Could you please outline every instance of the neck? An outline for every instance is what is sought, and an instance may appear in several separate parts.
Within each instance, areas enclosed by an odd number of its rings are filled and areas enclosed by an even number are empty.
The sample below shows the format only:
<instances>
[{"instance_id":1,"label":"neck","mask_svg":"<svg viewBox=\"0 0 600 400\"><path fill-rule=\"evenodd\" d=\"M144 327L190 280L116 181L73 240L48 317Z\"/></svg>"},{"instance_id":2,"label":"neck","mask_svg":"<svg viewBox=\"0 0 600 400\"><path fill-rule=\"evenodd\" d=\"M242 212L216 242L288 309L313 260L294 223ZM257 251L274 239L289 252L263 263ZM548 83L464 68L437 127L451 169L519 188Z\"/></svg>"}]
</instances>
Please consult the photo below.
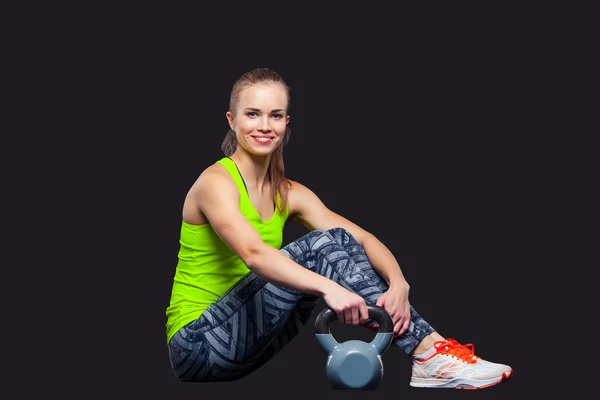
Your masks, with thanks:
<instances>
[{"instance_id":1,"label":"neck","mask_svg":"<svg viewBox=\"0 0 600 400\"><path fill-rule=\"evenodd\" d=\"M239 148L229 157L235 162L247 185L261 192L268 181L268 169L271 157L271 155L265 156L257 156L241 150Z\"/></svg>"}]
</instances>

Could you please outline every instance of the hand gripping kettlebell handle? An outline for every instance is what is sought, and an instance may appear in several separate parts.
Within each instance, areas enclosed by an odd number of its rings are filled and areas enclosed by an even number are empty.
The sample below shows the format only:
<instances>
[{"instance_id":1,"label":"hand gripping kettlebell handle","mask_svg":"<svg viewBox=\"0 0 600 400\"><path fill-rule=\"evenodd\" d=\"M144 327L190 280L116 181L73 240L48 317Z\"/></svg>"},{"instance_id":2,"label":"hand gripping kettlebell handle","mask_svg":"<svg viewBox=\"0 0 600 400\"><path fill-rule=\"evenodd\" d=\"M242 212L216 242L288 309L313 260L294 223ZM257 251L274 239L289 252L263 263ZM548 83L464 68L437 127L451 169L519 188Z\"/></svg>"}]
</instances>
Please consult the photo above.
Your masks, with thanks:
<instances>
[{"instance_id":1,"label":"hand gripping kettlebell handle","mask_svg":"<svg viewBox=\"0 0 600 400\"><path fill-rule=\"evenodd\" d=\"M382 307L374 305L366 305L369 313L369 318L374 319L379 325L379 331L371 342L377 349L380 355L384 353L391 344L393 337L393 320L387 311ZM326 352L329 354L338 343L333 337L330 332L330 323L337 318L337 314L331 308L325 308L318 315L315 322L315 334L319 335L321 344Z\"/></svg>"}]
</instances>

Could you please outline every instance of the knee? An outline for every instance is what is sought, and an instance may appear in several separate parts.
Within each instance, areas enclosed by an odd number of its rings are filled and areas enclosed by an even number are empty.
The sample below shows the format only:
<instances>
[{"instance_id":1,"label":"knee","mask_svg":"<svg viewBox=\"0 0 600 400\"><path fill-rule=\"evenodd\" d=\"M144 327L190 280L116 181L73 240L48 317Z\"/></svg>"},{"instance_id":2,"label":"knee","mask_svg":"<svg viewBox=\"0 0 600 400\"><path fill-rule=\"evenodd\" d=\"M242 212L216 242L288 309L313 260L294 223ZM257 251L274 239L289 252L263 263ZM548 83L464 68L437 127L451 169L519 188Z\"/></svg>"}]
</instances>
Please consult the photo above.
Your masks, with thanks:
<instances>
[{"instance_id":1,"label":"knee","mask_svg":"<svg viewBox=\"0 0 600 400\"><path fill-rule=\"evenodd\" d=\"M325 230L316 230L311 233L318 236L323 236L328 237L341 244L345 244L351 241L355 241L355 239L350 232L346 229L342 227L336 227Z\"/></svg>"},{"instance_id":2,"label":"knee","mask_svg":"<svg viewBox=\"0 0 600 400\"><path fill-rule=\"evenodd\" d=\"M321 230L317 230L313 231L314 234L326 236L330 237L351 236L350 232L345 229L346 228L340 227L329 228L331 229Z\"/></svg>"},{"instance_id":3,"label":"knee","mask_svg":"<svg viewBox=\"0 0 600 400\"><path fill-rule=\"evenodd\" d=\"M341 227L330 228L332 229L320 230L316 230L312 232L313 237L319 239L326 238L333 242L337 242L338 244L342 244L347 241L347 238L351 236L348 231Z\"/></svg>"},{"instance_id":4,"label":"knee","mask_svg":"<svg viewBox=\"0 0 600 400\"><path fill-rule=\"evenodd\" d=\"M315 230L306 235L306 239L311 252L315 252L322 248L323 245L332 244L339 246L344 247L358 243L353 237L349 231L341 227L336 227L325 230Z\"/></svg>"},{"instance_id":5,"label":"knee","mask_svg":"<svg viewBox=\"0 0 600 400\"><path fill-rule=\"evenodd\" d=\"M333 237L335 241L342 245L345 245L358 242L356 240L348 230L342 227L335 227L326 231Z\"/></svg>"},{"instance_id":6,"label":"knee","mask_svg":"<svg viewBox=\"0 0 600 400\"><path fill-rule=\"evenodd\" d=\"M328 230L326 231L333 235L334 234L344 234L348 232L345 228L341 227L335 227Z\"/></svg>"}]
</instances>

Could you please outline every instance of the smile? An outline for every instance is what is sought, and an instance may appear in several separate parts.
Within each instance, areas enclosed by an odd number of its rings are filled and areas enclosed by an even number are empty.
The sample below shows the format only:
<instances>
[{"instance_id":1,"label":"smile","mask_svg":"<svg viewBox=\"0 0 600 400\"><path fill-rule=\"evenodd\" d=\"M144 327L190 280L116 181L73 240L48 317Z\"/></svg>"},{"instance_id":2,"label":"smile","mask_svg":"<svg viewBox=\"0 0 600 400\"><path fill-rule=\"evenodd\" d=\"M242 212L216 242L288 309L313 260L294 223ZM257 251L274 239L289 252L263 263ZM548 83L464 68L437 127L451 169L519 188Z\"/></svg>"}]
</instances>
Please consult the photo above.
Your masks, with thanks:
<instances>
[{"instance_id":1,"label":"smile","mask_svg":"<svg viewBox=\"0 0 600 400\"><path fill-rule=\"evenodd\" d=\"M269 144L275 139L272 137L256 136L252 136L253 139L257 142L263 144Z\"/></svg>"}]
</instances>

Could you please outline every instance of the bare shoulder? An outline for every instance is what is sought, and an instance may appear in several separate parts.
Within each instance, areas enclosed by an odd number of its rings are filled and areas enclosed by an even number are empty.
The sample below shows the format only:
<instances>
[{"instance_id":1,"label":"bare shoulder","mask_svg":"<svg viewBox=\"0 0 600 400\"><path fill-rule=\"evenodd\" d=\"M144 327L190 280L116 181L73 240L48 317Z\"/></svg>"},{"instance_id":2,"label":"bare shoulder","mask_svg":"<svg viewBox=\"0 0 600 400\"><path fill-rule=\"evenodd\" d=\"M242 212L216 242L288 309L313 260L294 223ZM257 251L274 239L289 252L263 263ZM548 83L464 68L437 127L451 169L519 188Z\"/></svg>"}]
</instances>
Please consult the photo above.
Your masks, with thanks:
<instances>
[{"instance_id":1,"label":"bare shoulder","mask_svg":"<svg viewBox=\"0 0 600 400\"><path fill-rule=\"evenodd\" d=\"M239 202L239 193L235 183L225 168L219 164L212 164L202 171L187 193L184 203L183 210L183 218L186 222L194 224L203 224L208 222L203 209L213 208L219 205L224 205Z\"/></svg>"},{"instance_id":2,"label":"bare shoulder","mask_svg":"<svg viewBox=\"0 0 600 400\"><path fill-rule=\"evenodd\" d=\"M315 192L300 182L288 179L291 185L288 195L289 210L290 216L301 215L305 211L307 207L313 207L323 205Z\"/></svg>"},{"instance_id":3,"label":"bare shoulder","mask_svg":"<svg viewBox=\"0 0 600 400\"><path fill-rule=\"evenodd\" d=\"M292 197L297 197L305 195L311 191L308 187L301 183L300 182L289 179L288 180L290 183L289 196Z\"/></svg>"},{"instance_id":4,"label":"bare shoulder","mask_svg":"<svg viewBox=\"0 0 600 400\"><path fill-rule=\"evenodd\" d=\"M368 233L356 224L327 207L324 203L314 191L301 183L290 180L291 186L288 198L290 205L289 219L298 222L306 227L309 231L318 230L327 230L340 227L350 231L359 243L364 243L365 238Z\"/></svg>"},{"instance_id":5,"label":"bare shoulder","mask_svg":"<svg viewBox=\"0 0 600 400\"><path fill-rule=\"evenodd\" d=\"M293 203L297 202L299 197L301 196L306 187L300 183L296 181L292 180L288 178L288 182L290 183L288 194L288 201L290 205L290 212L292 211L291 208Z\"/></svg>"},{"instance_id":6,"label":"bare shoulder","mask_svg":"<svg viewBox=\"0 0 600 400\"><path fill-rule=\"evenodd\" d=\"M201 172L196 181L192 186L192 189L197 188L205 189L213 186L214 185L220 186L234 183L230 176L225 167L216 163L209 166Z\"/></svg>"}]
</instances>

